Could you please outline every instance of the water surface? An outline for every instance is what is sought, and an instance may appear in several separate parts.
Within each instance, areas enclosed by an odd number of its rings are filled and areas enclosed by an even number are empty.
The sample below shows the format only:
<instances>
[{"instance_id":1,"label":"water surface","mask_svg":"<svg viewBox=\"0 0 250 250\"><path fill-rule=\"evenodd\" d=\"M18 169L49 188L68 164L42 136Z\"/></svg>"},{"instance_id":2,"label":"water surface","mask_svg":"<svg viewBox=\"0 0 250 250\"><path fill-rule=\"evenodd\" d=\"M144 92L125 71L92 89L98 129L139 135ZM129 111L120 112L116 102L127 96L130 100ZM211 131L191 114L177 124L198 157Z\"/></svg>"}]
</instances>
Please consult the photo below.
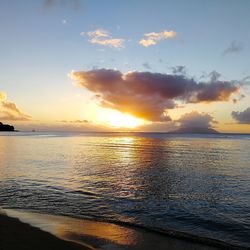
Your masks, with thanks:
<instances>
[{"instance_id":1,"label":"water surface","mask_svg":"<svg viewBox=\"0 0 250 250\"><path fill-rule=\"evenodd\" d=\"M88 134L66 133L2 133L0 137L0 206L7 208L16 208L39 212L83 218L130 223L161 231L172 230L189 233L200 236L222 240L229 243L245 246L250 246L250 196L249 192L250 182L250 136L246 135L188 135L184 136L163 134L129 134L96 133Z\"/></svg>"}]
</instances>

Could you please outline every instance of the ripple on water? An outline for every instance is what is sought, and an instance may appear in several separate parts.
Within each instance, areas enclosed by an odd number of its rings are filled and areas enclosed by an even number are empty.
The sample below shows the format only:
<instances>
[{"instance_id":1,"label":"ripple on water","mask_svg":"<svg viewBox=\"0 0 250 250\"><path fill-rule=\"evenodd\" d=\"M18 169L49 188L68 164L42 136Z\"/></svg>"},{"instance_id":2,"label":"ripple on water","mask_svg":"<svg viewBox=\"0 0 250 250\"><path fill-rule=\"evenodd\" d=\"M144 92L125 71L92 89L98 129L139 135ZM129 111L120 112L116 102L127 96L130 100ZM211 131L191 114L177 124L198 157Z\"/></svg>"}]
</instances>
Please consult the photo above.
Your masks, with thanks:
<instances>
[{"instance_id":1,"label":"ripple on water","mask_svg":"<svg viewBox=\"0 0 250 250\"><path fill-rule=\"evenodd\" d=\"M95 134L57 134L24 134L16 136L0 136L0 204L5 207L25 209L84 218L95 218L103 220L127 222L159 230L176 230L223 240L235 244L240 244L246 246L250 245L250 196L249 192L250 170L250 140L243 136L178 136L159 134Z\"/></svg>"}]
</instances>

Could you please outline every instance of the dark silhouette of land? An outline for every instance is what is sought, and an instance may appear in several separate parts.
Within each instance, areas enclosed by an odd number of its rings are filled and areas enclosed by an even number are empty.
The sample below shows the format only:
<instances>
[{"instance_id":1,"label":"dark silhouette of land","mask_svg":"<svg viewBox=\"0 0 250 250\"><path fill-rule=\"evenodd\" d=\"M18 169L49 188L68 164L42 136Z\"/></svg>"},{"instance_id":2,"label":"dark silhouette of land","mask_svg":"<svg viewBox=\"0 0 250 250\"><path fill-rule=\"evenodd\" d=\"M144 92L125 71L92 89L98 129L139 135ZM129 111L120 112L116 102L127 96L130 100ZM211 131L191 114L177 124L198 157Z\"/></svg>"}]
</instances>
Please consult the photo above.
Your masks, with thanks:
<instances>
[{"instance_id":1,"label":"dark silhouette of land","mask_svg":"<svg viewBox=\"0 0 250 250\"><path fill-rule=\"evenodd\" d=\"M15 131L14 126L6 124L4 124L0 122L0 131L14 131L14 129Z\"/></svg>"},{"instance_id":2,"label":"dark silhouette of land","mask_svg":"<svg viewBox=\"0 0 250 250\"><path fill-rule=\"evenodd\" d=\"M219 132L214 129L210 128L198 127L182 127L176 130L172 131L172 133L187 134L218 134Z\"/></svg>"}]
</instances>

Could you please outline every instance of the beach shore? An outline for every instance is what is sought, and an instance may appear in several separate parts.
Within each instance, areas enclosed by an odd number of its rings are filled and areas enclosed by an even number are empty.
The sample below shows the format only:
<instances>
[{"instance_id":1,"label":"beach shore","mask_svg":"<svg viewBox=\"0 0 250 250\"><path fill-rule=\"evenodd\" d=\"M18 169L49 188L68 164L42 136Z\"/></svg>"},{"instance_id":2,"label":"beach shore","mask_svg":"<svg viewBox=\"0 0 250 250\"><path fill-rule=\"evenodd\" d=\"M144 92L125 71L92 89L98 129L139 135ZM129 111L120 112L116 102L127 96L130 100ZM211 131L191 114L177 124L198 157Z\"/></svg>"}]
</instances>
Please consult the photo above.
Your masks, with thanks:
<instances>
[{"instance_id":1,"label":"beach shore","mask_svg":"<svg viewBox=\"0 0 250 250\"><path fill-rule=\"evenodd\" d=\"M18 250L41 249L65 250L96 249L108 249L113 250L121 249L142 250L156 249L161 250L165 249L178 250L207 250L226 249L214 246L209 246L199 243L173 238L166 235L156 233L144 230L122 226L111 223L91 221L61 216L48 215L16 210L5 210L0 216L0 249L5 250L20 249Z\"/></svg>"},{"instance_id":2,"label":"beach shore","mask_svg":"<svg viewBox=\"0 0 250 250\"><path fill-rule=\"evenodd\" d=\"M47 232L40 230L39 228L33 227L28 224L24 223L17 219L9 217L3 214L0 214L0 249L3 250L35 250L33 249L40 250L48 249L59 250L87 250L91 248L80 245L76 243L60 239L53 235Z\"/></svg>"}]
</instances>

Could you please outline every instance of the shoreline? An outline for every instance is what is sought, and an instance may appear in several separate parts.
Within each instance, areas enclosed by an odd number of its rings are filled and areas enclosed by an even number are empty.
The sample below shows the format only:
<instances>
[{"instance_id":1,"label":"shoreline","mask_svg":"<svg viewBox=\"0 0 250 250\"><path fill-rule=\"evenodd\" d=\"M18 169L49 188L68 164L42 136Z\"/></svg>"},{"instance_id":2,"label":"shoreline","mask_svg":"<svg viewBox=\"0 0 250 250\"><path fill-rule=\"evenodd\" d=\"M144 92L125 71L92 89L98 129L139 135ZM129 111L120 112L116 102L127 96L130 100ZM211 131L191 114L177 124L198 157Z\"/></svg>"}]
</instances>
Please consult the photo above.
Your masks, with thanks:
<instances>
[{"instance_id":1,"label":"shoreline","mask_svg":"<svg viewBox=\"0 0 250 250\"><path fill-rule=\"evenodd\" d=\"M15 249L23 250L34 250L32 249L41 250L45 249L64 250L88 250L92 249L85 246L81 245L74 242L61 239L51 234L36 227L34 227L27 223L22 222L16 218L10 217L1 211L0 214L0 250L17 250Z\"/></svg>"},{"instance_id":2,"label":"shoreline","mask_svg":"<svg viewBox=\"0 0 250 250\"><path fill-rule=\"evenodd\" d=\"M7 225L13 226L11 220L16 220L15 224L23 224L29 227L28 231L34 233L33 230L37 233L37 229L41 234L45 233L60 240L62 244L71 242L77 245L78 248L74 245L67 249L139 249L149 249L162 249L189 250L193 249L197 250L236 249L248 249L243 247L234 246L221 242L217 242L212 240L207 242L206 239L197 240L195 236L189 240L181 237L175 234L169 234L162 232L156 232L150 229L146 230L141 227L133 227L111 223L94 221L83 219L78 219L65 216L60 216L41 214L8 209L2 211L7 215L0 215L0 220L4 216L6 221ZM0 249L10 250L15 248L2 248L0 243ZM1 229L2 225L0 223L0 237L2 236ZM45 247L40 249L47 249ZM2 242L1 237L0 242Z\"/></svg>"}]
</instances>

